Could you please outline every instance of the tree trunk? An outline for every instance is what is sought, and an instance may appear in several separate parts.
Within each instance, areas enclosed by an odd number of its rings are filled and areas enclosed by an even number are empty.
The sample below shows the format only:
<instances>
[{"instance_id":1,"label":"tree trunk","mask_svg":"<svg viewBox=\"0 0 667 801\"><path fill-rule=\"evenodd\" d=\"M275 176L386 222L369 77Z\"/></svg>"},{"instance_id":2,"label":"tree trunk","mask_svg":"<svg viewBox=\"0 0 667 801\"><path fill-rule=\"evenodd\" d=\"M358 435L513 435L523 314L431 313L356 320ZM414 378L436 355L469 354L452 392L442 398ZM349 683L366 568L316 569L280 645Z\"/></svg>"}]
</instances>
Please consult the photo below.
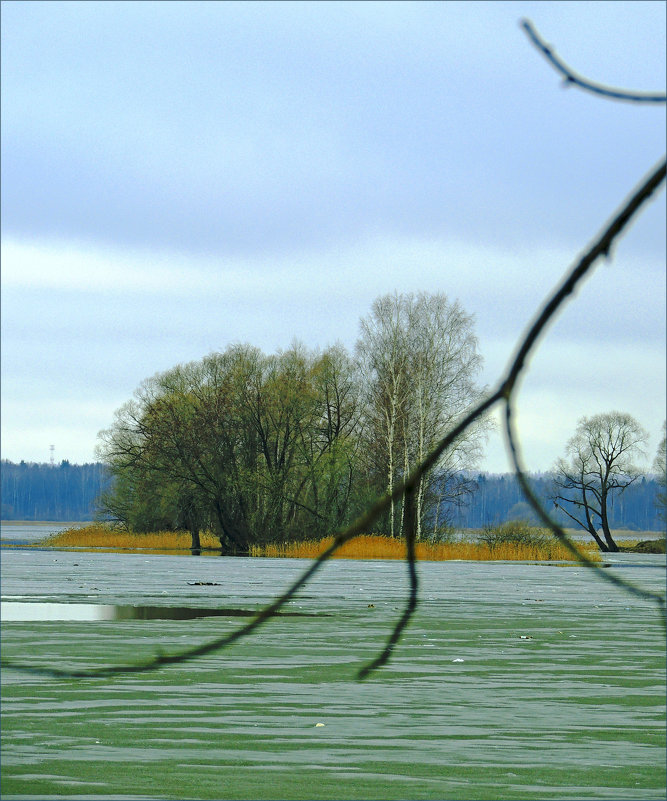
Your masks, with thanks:
<instances>
[{"instance_id":1,"label":"tree trunk","mask_svg":"<svg viewBox=\"0 0 667 801\"><path fill-rule=\"evenodd\" d=\"M584 509L587 527L589 532L596 542L602 553L603 552L608 552L610 549L606 543L602 539L599 535L592 521L591 514L591 508L588 501L585 488L582 488L582 496L584 503ZM601 509L599 515L600 519L603 520L603 516L605 509L605 496L601 495L600 504Z\"/></svg>"},{"instance_id":2,"label":"tree trunk","mask_svg":"<svg viewBox=\"0 0 667 801\"><path fill-rule=\"evenodd\" d=\"M592 525L588 530L591 535L594 539L602 552L607 552L609 549L605 543L600 537L595 529Z\"/></svg>"},{"instance_id":3,"label":"tree trunk","mask_svg":"<svg viewBox=\"0 0 667 801\"><path fill-rule=\"evenodd\" d=\"M607 493L603 490L601 497L601 520L603 533L607 546L607 551L612 552L619 552L619 548L613 539L609 528L607 512Z\"/></svg>"},{"instance_id":4,"label":"tree trunk","mask_svg":"<svg viewBox=\"0 0 667 801\"><path fill-rule=\"evenodd\" d=\"M393 409L391 415L387 414L387 444L388 452L387 475L387 493L391 494L393 490L393 474L394 470L393 459L393 444L394 432ZM390 537L394 539L395 533L394 525L395 507L395 502L392 496L390 503L389 517L390 531Z\"/></svg>"},{"instance_id":5,"label":"tree trunk","mask_svg":"<svg viewBox=\"0 0 667 801\"><path fill-rule=\"evenodd\" d=\"M223 554L248 553L249 549L248 544L248 538L243 536L238 530L232 521L227 518L219 501L215 501L215 507L216 515L220 528L217 534Z\"/></svg>"}]
</instances>

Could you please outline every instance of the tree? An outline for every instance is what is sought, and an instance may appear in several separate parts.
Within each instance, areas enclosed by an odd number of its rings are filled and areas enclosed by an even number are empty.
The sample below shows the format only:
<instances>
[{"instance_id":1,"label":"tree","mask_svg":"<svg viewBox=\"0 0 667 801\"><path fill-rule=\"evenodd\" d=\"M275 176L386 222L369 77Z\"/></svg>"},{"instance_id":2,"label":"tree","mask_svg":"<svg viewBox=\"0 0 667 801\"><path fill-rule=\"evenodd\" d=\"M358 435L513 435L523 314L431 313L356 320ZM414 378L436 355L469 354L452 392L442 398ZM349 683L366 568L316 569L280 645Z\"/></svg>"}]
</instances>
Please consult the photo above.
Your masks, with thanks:
<instances>
[{"instance_id":1,"label":"tree","mask_svg":"<svg viewBox=\"0 0 667 801\"><path fill-rule=\"evenodd\" d=\"M619 549L612 536L609 525L609 508L614 496L622 493L641 476L641 472L634 462L634 458L643 454L642 447L648 435L630 415L618 411L579 419L575 435L568 442L566 448L568 459L561 459L557 462L553 496L554 504L579 526L589 532L602 552L617 552Z\"/></svg>"},{"instance_id":2,"label":"tree","mask_svg":"<svg viewBox=\"0 0 667 801\"><path fill-rule=\"evenodd\" d=\"M368 459L367 469L377 482L378 488L390 493L426 455L447 430L479 399L481 393L474 381L482 365L473 331L473 318L466 314L458 302L450 302L443 293L423 293L386 295L375 300L369 315L361 321L361 330L357 345L357 357L364 381L365 399L365 435ZM420 479L415 495L418 538L422 536L427 519L434 520L434 534L444 517L442 507L460 496L471 483L460 474L463 467L471 467L478 450L484 423L480 422L466 431L440 458L434 471ZM399 504L391 500L386 529L392 537L403 533L405 498Z\"/></svg>"},{"instance_id":3,"label":"tree","mask_svg":"<svg viewBox=\"0 0 667 801\"><path fill-rule=\"evenodd\" d=\"M360 470L361 439L359 435L361 421L360 382L353 362L343 346L334 345L312 359L309 378L315 400L315 407L310 429L300 431L300 460L303 466L304 487L307 491L308 505L316 514L311 524L311 536L330 534L346 520L353 519L369 500L364 477Z\"/></svg>"},{"instance_id":4,"label":"tree","mask_svg":"<svg viewBox=\"0 0 667 801\"><path fill-rule=\"evenodd\" d=\"M131 401L125 404L116 412L114 426L100 433L99 454L107 463L114 478L113 485L100 499L99 506L102 513L136 531L167 530L186 527L191 533L193 550L199 548L199 532L204 524L201 513L202 501L208 487L193 469L198 455L189 445L189 435L198 433L191 430L190 422L194 420L193 407L196 403L197 366L193 364L178 367L144 381Z\"/></svg>"},{"instance_id":5,"label":"tree","mask_svg":"<svg viewBox=\"0 0 667 801\"><path fill-rule=\"evenodd\" d=\"M103 498L103 509L134 531L187 527L191 532L193 549L199 548L199 532L204 526L214 530L224 551L243 553L254 543L328 533L343 523L354 510L358 425L358 389L351 360L340 346L312 353L296 342L290 349L268 357L248 345L237 345L190 364L178 366L143 382L132 401L118 410L113 427L101 433L100 453L116 479L112 490Z\"/></svg>"}]
</instances>

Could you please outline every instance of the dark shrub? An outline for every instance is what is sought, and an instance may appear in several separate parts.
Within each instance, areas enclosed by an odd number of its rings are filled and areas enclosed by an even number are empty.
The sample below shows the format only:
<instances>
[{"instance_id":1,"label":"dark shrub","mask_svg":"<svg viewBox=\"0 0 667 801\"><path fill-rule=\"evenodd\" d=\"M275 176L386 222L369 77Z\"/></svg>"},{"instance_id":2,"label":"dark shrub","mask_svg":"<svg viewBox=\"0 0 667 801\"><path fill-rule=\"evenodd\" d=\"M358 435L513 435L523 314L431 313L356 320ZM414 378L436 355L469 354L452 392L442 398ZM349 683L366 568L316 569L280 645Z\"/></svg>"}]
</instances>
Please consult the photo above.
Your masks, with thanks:
<instances>
[{"instance_id":1,"label":"dark shrub","mask_svg":"<svg viewBox=\"0 0 667 801\"><path fill-rule=\"evenodd\" d=\"M525 521L509 521L499 526L487 526L477 536L478 541L487 545L491 548L502 543L512 543L537 547L545 547L553 543L553 538L548 530L531 524Z\"/></svg>"}]
</instances>

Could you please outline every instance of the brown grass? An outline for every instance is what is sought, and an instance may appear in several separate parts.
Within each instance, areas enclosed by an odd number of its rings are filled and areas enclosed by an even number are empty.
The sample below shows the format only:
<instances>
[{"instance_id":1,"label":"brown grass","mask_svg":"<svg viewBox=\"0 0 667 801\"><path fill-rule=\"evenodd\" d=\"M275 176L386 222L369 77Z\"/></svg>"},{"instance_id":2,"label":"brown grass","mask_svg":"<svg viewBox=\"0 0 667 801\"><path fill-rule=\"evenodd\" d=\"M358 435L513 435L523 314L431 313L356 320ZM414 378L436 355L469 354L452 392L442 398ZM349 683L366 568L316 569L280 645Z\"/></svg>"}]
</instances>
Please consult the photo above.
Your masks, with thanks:
<instances>
[{"instance_id":1,"label":"brown grass","mask_svg":"<svg viewBox=\"0 0 667 801\"><path fill-rule=\"evenodd\" d=\"M191 535L187 532L166 531L146 533L138 533L97 524L88 526L68 529L50 536L39 543L40 546L98 548L125 550L138 550L169 551L180 550L189 551L191 547ZM202 548L219 549L220 544L217 538L210 532L202 532L200 539Z\"/></svg>"},{"instance_id":2,"label":"brown grass","mask_svg":"<svg viewBox=\"0 0 667 801\"><path fill-rule=\"evenodd\" d=\"M483 543L457 542L439 544L417 543L416 548L417 559L425 561L463 560L490 561L517 561L574 560L573 556L557 541L541 547L514 543L501 543L492 547ZM332 558L365 559L405 559L405 542L384 536L363 535L343 545ZM321 540L256 546L251 546L250 555L258 557L315 558L333 543L333 537L328 537ZM583 548L592 559L599 559L597 548L584 545Z\"/></svg>"},{"instance_id":3,"label":"brown grass","mask_svg":"<svg viewBox=\"0 0 667 801\"><path fill-rule=\"evenodd\" d=\"M112 551L146 551L165 553L177 551L189 552L191 547L190 533L166 531L147 533L137 533L100 524L93 524L85 527L74 527L55 534L39 542L38 546L91 548ZM416 543L417 559L425 561L463 560L486 561L518 561L573 560L572 555L556 541L540 546L517 543L499 543L494 545L464 541L444 544ZM333 558L360 559L390 559L399 560L405 558L405 542L380 535L363 535L345 544L335 553ZM310 559L315 558L333 543L333 536L320 540L250 546L250 556L257 557L301 558ZM201 549L219 550L219 541L210 531L201 533ZM600 559L596 545L580 544L591 558Z\"/></svg>"}]
</instances>

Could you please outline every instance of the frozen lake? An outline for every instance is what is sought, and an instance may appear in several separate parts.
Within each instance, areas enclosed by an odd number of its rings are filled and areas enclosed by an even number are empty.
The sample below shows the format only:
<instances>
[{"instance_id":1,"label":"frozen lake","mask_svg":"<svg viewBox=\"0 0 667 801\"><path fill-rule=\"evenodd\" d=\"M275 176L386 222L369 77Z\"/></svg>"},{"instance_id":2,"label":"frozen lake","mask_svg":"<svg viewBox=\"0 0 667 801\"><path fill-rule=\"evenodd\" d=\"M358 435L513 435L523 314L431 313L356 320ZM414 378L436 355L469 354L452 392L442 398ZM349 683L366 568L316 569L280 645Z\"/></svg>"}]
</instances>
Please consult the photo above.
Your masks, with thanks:
<instances>
[{"instance_id":1,"label":"frozen lake","mask_svg":"<svg viewBox=\"0 0 667 801\"><path fill-rule=\"evenodd\" d=\"M458 562L420 563L421 603L390 664L363 682L355 681L356 670L378 653L402 608L407 585L406 567L397 561L331 561L285 610L291 614L268 622L254 635L221 652L151 673L104 679L59 680L4 669L2 701L2 798L332 799L659 799L665 796L665 640L654 605L621 592L577 566ZM7 548L2 551L2 656L41 665L89 667L142 661L161 649L169 654L230 632L283 589L307 564L299 560L116 554ZM665 591L665 556L622 554L608 558L609 569L648 589Z\"/></svg>"}]
</instances>

